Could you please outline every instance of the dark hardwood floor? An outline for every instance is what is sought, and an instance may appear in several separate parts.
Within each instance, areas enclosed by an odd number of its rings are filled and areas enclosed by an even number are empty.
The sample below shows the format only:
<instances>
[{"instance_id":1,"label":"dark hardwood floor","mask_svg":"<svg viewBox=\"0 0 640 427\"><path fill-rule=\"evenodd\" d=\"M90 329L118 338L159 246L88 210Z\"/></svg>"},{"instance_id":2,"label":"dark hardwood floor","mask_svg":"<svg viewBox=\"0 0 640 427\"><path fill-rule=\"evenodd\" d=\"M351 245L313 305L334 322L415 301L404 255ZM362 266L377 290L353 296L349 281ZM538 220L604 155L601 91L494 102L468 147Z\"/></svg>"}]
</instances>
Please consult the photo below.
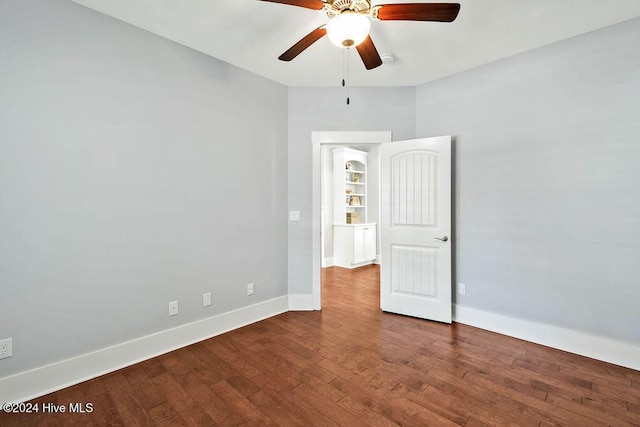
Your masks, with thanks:
<instances>
[{"instance_id":1,"label":"dark hardwood floor","mask_svg":"<svg viewBox=\"0 0 640 427\"><path fill-rule=\"evenodd\" d=\"M612 426L640 425L640 372L597 361L459 324L447 325L384 313L379 310L378 266L370 266L352 270L330 268L323 271L323 310L319 312L292 312L283 314L37 399L33 402L66 405L74 402L91 403L94 411L83 414L0 414L0 426L140 425L186 425L205 426L252 425L429 426L433 425Z\"/></svg>"}]
</instances>

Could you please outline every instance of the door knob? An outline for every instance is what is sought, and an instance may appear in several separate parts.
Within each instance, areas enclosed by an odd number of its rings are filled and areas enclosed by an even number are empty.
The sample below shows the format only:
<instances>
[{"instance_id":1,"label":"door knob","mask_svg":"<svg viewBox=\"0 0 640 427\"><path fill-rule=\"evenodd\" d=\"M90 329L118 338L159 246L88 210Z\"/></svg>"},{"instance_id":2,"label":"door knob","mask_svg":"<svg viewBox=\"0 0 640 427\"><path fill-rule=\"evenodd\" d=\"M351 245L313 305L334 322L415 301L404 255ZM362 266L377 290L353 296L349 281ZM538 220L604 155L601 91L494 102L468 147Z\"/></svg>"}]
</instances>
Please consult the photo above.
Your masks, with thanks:
<instances>
[{"instance_id":1,"label":"door knob","mask_svg":"<svg viewBox=\"0 0 640 427\"><path fill-rule=\"evenodd\" d=\"M447 242L448 240L448 236L445 235L445 236L441 238L439 237L434 237L434 239L439 240L443 242Z\"/></svg>"}]
</instances>

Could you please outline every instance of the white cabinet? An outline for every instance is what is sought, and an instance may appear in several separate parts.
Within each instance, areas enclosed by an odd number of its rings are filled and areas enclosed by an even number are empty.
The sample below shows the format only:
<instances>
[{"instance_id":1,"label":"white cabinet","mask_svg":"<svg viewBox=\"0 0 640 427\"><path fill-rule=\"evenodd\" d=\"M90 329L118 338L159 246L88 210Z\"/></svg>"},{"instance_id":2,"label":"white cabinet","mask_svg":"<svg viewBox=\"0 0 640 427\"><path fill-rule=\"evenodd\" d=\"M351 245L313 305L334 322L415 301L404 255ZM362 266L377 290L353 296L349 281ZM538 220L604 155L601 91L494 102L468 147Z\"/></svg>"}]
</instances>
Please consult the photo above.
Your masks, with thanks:
<instances>
[{"instance_id":1,"label":"white cabinet","mask_svg":"<svg viewBox=\"0 0 640 427\"><path fill-rule=\"evenodd\" d=\"M334 265L346 268L353 268L373 263L376 257L376 224L368 224L354 224L334 225Z\"/></svg>"},{"instance_id":2,"label":"white cabinet","mask_svg":"<svg viewBox=\"0 0 640 427\"><path fill-rule=\"evenodd\" d=\"M355 264L374 261L376 257L376 224L366 224L361 226L354 226L353 230L354 254L352 263Z\"/></svg>"}]
</instances>

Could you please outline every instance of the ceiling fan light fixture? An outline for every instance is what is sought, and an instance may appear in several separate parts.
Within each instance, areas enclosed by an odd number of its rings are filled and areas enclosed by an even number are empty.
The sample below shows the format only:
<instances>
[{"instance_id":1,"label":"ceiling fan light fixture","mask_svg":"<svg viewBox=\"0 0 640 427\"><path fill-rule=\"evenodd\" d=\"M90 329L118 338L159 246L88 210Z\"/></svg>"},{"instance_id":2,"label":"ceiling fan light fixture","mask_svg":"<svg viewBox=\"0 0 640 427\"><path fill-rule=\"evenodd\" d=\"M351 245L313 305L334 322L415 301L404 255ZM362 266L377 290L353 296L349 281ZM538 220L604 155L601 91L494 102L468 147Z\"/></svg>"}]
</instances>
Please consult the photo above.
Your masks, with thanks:
<instances>
[{"instance_id":1,"label":"ceiling fan light fixture","mask_svg":"<svg viewBox=\"0 0 640 427\"><path fill-rule=\"evenodd\" d=\"M344 12L336 16L329 21L326 27L328 37L333 44L339 47L345 48L354 47L360 44L366 39L369 33L371 24L369 18L364 14Z\"/></svg>"}]
</instances>

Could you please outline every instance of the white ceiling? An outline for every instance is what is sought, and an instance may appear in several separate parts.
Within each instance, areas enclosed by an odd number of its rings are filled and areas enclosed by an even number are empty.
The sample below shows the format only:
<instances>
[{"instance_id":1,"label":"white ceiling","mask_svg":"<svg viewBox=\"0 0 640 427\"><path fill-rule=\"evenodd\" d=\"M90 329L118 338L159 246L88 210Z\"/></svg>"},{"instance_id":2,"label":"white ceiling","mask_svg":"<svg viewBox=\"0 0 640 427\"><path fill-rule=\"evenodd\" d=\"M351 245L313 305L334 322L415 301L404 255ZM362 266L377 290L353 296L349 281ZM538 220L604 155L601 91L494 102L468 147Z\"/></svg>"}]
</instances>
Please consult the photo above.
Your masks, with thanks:
<instances>
[{"instance_id":1,"label":"white ceiling","mask_svg":"<svg viewBox=\"0 0 640 427\"><path fill-rule=\"evenodd\" d=\"M458 0L462 8L454 23L372 21L371 36L380 54L393 53L397 62L366 71L356 51L350 52L350 84L356 86L390 86L417 85L560 40L640 16L640 0ZM277 57L309 32L328 21L324 12L286 5L252 0L72 0L79 3L239 67L289 86L338 86L343 75L343 51L331 44L325 36L291 62L278 61ZM373 0L374 4L417 2L421 0Z\"/></svg>"}]
</instances>

